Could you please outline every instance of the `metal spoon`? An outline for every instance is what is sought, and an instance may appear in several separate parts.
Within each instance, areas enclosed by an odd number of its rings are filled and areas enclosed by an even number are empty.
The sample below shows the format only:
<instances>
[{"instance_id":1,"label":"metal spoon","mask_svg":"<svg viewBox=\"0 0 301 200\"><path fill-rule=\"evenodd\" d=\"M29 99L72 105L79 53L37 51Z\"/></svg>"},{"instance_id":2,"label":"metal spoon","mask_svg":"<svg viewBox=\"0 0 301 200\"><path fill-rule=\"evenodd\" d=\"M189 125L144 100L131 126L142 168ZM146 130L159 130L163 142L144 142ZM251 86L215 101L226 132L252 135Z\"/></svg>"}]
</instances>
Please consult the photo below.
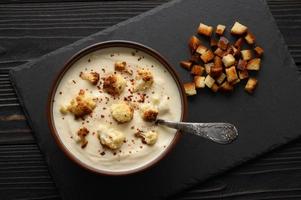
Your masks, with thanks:
<instances>
[{"instance_id":1,"label":"metal spoon","mask_svg":"<svg viewBox=\"0 0 301 200\"><path fill-rule=\"evenodd\" d=\"M168 121L160 119L156 119L156 124L164 125L168 127L180 130L184 132L190 133L208 139L217 143L224 144L228 144L232 142L237 138L238 134L238 132L235 126L231 124L227 123L198 123L178 122Z\"/></svg>"}]
</instances>

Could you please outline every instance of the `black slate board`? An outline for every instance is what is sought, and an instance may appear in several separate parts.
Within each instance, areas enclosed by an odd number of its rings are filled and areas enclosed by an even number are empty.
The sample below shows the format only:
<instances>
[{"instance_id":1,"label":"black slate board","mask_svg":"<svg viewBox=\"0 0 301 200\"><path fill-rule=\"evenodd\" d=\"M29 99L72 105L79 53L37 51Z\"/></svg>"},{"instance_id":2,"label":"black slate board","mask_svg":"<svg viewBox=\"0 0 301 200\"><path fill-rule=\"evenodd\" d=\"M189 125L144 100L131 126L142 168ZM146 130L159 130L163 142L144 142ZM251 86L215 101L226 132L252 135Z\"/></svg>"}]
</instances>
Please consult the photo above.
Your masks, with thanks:
<instances>
[{"instance_id":1,"label":"black slate board","mask_svg":"<svg viewBox=\"0 0 301 200\"><path fill-rule=\"evenodd\" d=\"M112 198L123 197L150 199L162 198L186 188L213 175L221 172L298 137L301 126L297 117L301 110L301 105L297 102L301 101L301 93L297 93L301 85L297 68L288 52L283 39L264 1L258 0L249 1L237 0L224 1L220 0L209 1L197 0L175 0L141 15L46 55L35 61L26 64L11 71L11 77L19 97L23 100L21 103L34 131L41 149L45 156L51 172L64 199L93 199L104 195ZM153 168L143 173L126 177L107 177L99 176L83 170L67 159L56 146L47 126L45 108L50 85L54 77L69 57L82 48L94 43L111 39L125 39L143 43L161 52L178 71L184 81L190 80L190 75L177 66L179 61L188 57L188 51L186 45L188 37L194 33L200 21L214 25L221 23L230 26L237 19L243 23L247 24L257 37L258 42L266 49L262 69L258 76L260 84L256 92L253 96L248 95L239 88L231 96L216 95L206 92L189 99L189 121L226 121L231 122L238 126L240 135L238 140L230 146L222 146L188 135L183 136L176 148L169 156Z\"/></svg>"}]
</instances>

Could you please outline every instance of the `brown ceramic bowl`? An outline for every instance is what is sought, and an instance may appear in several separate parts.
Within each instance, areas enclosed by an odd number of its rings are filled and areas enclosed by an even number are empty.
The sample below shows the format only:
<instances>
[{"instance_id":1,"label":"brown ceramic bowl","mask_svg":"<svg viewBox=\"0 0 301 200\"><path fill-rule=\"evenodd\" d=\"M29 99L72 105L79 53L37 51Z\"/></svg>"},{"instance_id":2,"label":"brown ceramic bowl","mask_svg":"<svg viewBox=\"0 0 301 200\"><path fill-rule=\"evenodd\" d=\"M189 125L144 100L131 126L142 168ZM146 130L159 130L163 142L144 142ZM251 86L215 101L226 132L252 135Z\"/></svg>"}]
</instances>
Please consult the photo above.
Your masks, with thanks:
<instances>
[{"instance_id":1,"label":"brown ceramic bowl","mask_svg":"<svg viewBox=\"0 0 301 200\"><path fill-rule=\"evenodd\" d=\"M74 156L67 148L62 142L54 124L53 113L53 100L56 93L57 88L62 78L67 71L71 68L74 63L84 56L98 50L113 47L123 47L135 49L143 52L151 56L161 63L166 69L170 73L178 87L178 90L180 94L182 107L181 120L182 121L186 118L187 106L187 101L184 89L177 74L167 61L159 53L152 49L148 47L141 44L129 41L117 40L112 41L108 41L95 44L88 47L84 49L72 56L62 68L55 79L50 90L47 109L48 124L52 134L56 142L60 148L65 154L69 158L74 162L85 169L86 169L97 174L106 175L126 175L135 173L143 171L148 168L149 168L157 163L167 155L176 144L180 137L181 133L177 132L170 144L166 148L160 155L153 160L142 166L133 170L124 171L120 172L113 172L97 169L85 163Z\"/></svg>"}]
</instances>

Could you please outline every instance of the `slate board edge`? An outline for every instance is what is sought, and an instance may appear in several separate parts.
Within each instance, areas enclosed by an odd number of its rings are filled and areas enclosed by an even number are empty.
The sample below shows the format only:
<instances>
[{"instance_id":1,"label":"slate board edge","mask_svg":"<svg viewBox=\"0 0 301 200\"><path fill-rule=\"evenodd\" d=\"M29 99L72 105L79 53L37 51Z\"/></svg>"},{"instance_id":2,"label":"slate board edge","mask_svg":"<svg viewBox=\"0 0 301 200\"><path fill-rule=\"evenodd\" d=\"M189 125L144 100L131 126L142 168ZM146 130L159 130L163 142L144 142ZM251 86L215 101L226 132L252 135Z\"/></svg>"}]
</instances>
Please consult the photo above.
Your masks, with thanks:
<instances>
[{"instance_id":1,"label":"slate board edge","mask_svg":"<svg viewBox=\"0 0 301 200\"><path fill-rule=\"evenodd\" d=\"M112 26L108 28L79 40L68 45L60 48L44 55L30 62L13 68L9 71L9 75L12 82L13 87L19 99L21 107L24 112L30 126L33 127L31 122L30 117L26 109L22 100L22 95L18 91L15 82L14 72L31 68L35 63L49 56L58 54L68 48L79 45L87 41L95 35L106 34L120 27L139 20L146 16L155 14L156 12L173 5L182 1L183 0L174 0L167 3L161 5L146 12L124 21ZM192 179L189 183L185 183L185 188L187 189L182 189L173 193L175 194L188 189L195 185L205 181L227 171L242 164L253 160L257 157L273 150L279 147L300 137L301 136L295 136L297 137L287 138L283 139L283 142L276 145L271 146L270 148L263 152L261 152L245 158L239 162L237 162L216 173L209 174L201 181L197 179ZM271 14L267 3L265 0L261 0L270 16L269 15L272 25L277 29L277 33L279 36L283 45L284 50L288 53L289 57L286 58L290 60L295 66L295 62L292 57L289 51L285 41L274 19ZM54 172L49 164L48 166L50 171L50 175ZM65 199L64 196L60 190L58 190L62 198ZM48 165L48 161L49 163L47 156L44 156ZM34 136L38 141L38 139L34 134ZM55 180L54 176L51 177ZM38 145L39 149L41 147ZM288 60L283 61L287 62ZM56 185L56 179L55 184Z\"/></svg>"}]
</instances>

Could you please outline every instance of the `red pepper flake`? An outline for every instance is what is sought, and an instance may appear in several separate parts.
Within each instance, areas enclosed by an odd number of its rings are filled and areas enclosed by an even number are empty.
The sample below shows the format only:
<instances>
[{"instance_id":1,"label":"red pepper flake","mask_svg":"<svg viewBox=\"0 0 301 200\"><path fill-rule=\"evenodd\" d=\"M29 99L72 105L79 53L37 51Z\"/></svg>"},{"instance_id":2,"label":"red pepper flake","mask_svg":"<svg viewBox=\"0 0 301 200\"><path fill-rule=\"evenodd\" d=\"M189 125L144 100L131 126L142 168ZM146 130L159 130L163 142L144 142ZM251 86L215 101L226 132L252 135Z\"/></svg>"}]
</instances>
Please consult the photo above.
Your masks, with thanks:
<instances>
[{"instance_id":1,"label":"red pepper flake","mask_svg":"<svg viewBox=\"0 0 301 200\"><path fill-rule=\"evenodd\" d=\"M59 94L62 95L62 92L60 90Z\"/></svg>"},{"instance_id":2,"label":"red pepper flake","mask_svg":"<svg viewBox=\"0 0 301 200\"><path fill-rule=\"evenodd\" d=\"M141 150L143 147L144 146L140 146Z\"/></svg>"},{"instance_id":3,"label":"red pepper flake","mask_svg":"<svg viewBox=\"0 0 301 200\"><path fill-rule=\"evenodd\" d=\"M71 139L73 139L73 136L70 136Z\"/></svg>"},{"instance_id":4,"label":"red pepper flake","mask_svg":"<svg viewBox=\"0 0 301 200\"><path fill-rule=\"evenodd\" d=\"M90 58L89 57L88 62L91 62Z\"/></svg>"},{"instance_id":5,"label":"red pepper flake","mask_svg":"<svg viewBox=\"0 0 301 200\"><path fill-rule=\"evenodd\" d=\"M106 107L103 107L103 110L106 110Z\"/></svg>"},{"instance_id":6,"label":"red pepper flake","mask_svg":"<svg viewBox=\"0 0 301 200\"><path fill-rule=\"evenodd\" d=\"M136 126L132 126L131 129L134 129L135 127Z\"/></svg>"},{"instance_id":7,"label":"red pepper flake","mask_svg":"<svg viewBox=\"0 0 301 200\"><path fill-rule=\"evenodd\" d=\"M129 151L130 154L133 152Z\"/></svg>"},{"instance_id":8,"label":"red pepper flake","mask_svg":"<svg viewBox=\"0 0 301 200\"><path fill-rule=\"evenodd\" d=\"M138 60L139 61L143 58L139 57Z\"/></svg>"},{"instance_id":9,"label":"red pepper flake","mask_svg":"<svg viewBox=\"0 0 301 200\"><path fill-rule=\"evenodd\" d=\"M168 96L167 99L168 100L171 98Z\"/></svg>"},{"instance_id":10,"label":"red pepper flake","mask_svg":"<svg viewBox=\"0 0 301 200\"><path fill-rule=\"evenodd\" d=\"M126 141L128 140L123 140L124 143L128 142Z\"/></svg>"},{"instance_id":11,"label":"red pepper flake","mask_svg":"<svg viewBox=\"0 0 301 200\"><path fill-rule=\"evenodd\" d=\"M75 84L76 84L76 81L74 80L71 81Z\"/></svg>"},{"instance_id":12,"label":"red pepper flake","mask_svg":"<svg viewBox=\"0 0 301 200\"><path fill-rule=\"evenodd\" d=\"M114 54L110 54L110 57L114 57Z\"/></svg>"},{"instance_id":13,"label":"red pepper flake","mask_svg":"<svg viewBox=\"0 0 301 200\"><path fill-rule=\"evenodd\" d=\"M101 114L101 118L104 118L106 116L102 115Z\"/></svg>"},{"instance_id":14,"label":"red pepper flake","mask_svg":"<svg viewBox=\"0 0 301 200\"><path fill-rule=\"evenodd\" d=\"M104 68L100 69L105 73L105 69Z\"/></svg>"},{"instance_id":15,"label":"red pepper flake","mask_svg":"<svg viewBox=\"0 0 301 200\"><path fill-rule=\"evenodd\" d=\"M105 151L104 151L99 154L102 156L106 155L105 154Z\"/></svg>"},{"instance_id":16,"label":"red pepper flake","mask_svg":"<svg viewBox=\"0 0 301 200\"><path fill-rule=\"evenodd\" d=\"M64 117L62 117L62 120L64 120Z\"/></svg>"},{"instance_id":17,"label":"red pepper flake","mask_svg":"<svg viewBox=\"0 0 301 200\"><path fill-rule=\"evenodd\" d=\"M114 152L113 155L116 156L116 154L118 153Z\"/></svg>"},{"instance_id":18,"label":"red pepper flake","mask_svg":"<svg viewBox=\"0 0 301 200\"><path fill-rule=\"evenodd\" d=\"M134 52L131 53L133 57L134 56L137 54Z\"/></svg>"}]
</instances>

